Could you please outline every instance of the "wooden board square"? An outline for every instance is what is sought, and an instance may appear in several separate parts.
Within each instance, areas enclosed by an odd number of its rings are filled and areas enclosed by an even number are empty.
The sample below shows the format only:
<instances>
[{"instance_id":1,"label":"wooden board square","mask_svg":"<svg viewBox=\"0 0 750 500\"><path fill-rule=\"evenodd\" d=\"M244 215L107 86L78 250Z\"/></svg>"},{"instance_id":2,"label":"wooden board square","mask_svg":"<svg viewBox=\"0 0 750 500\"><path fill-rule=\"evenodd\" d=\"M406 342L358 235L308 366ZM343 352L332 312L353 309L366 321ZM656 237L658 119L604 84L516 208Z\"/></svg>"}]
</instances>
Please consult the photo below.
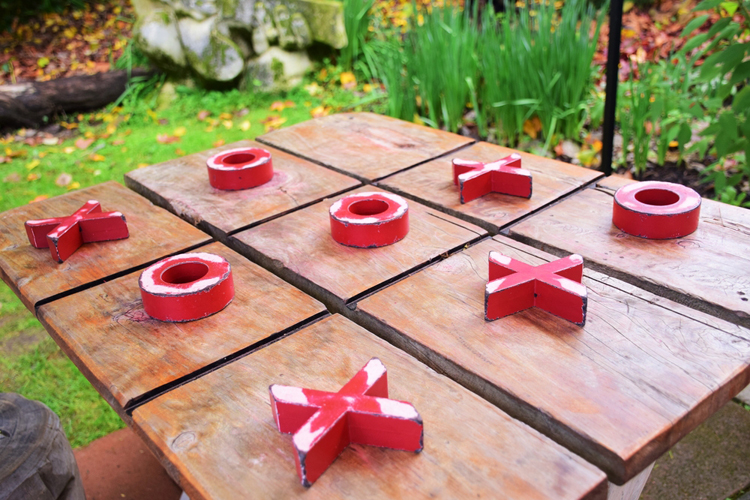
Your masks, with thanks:
<instances>
[{"instance_id":1,"label":"wooden board square","mask_svg":"<svg viewBox=\"0 0 750 500\"><path fill-rule=\"evenodd\" d=\"M120 274L168 255L210 241L209 236L162 209L153 205L149 201L115 182L108 182L102 184L13 209L0 214L0 269L3 279L31 311L38 302L73 290L101 279ZM61 265L51 258L50 249L37 249L31 246L24 228L25 221L70 215L91 199L100 201L103 211L118 211L123 213L127 221L130 237L122 240L84 244Z\"/></svg>"},{"instance_id":2,"label":"wooden board square","mask_svg":"<svg viewBox=\"0 0 750 500\"><path fill-rule=\"evenodd\" d=\"M141 273L137 272L39 307L39 319L51 335L108 402L120 412L158 391L182 382L231 356L241 353L326 313L323 305L219 243L213 243L198 250L219 255L231 262L236 297L222 312L200 320L184 323L169 323L151 319L143 310L138 282Z\"/></svg>"},{"instance_id":3,"label":"wooden board square","mask_svg":"<svg viewBox=\"0 0 750 500\"><path fill-rule=\"evenodd\" d=\"M475 224L495 233L505 226L550 204L603 175L597 171L483 142L479 142L462 150L394 175L380 181L378 185ZM453 182L452 159L457 158L485 162L497 161L513 153L522 155L522 167L532 172L533 180L532 195L530 199L494 193L489 194L464 204L460 202L459 188Z\"/></svg>"},{"instance_id":4,"label":"wooden board square","mask_svg":"<svg viewBox=\"0 0 750 500\"><path fill-rule=\"evenodd\" d=\"M158 205L167 209L217 238L222 239L230 232L256 224L360 185L360 181L253 141L241 141L236 143L168 161L160 164L132 171L125 175L126 185ZM214 188L209 184L206 163L208 158L223 151L240 147L259 147L271 151L274 168L274 177L266 184L250 189L235 191L225 191Z\"/></svg>"},{"instance_id":5,"label":"wooden board square","mask_svg":"<svg viewBox=\"0 0 750 500\"><path fill-rule=\"evenodd\" d=\"M342 113L312 120L274 131L259 137L258 141L354 176L364 181L375 180L457 149L475 141L470 138L372 113Z\"/></svg>"},{"instance_id":6,"label":"wooden board square","mask_svg":"<svg viewBox=\"0 0 750 500\"><path fill-rule=\"evenodd\" d=\"M350 499L355 498L527 498L556 500L606 497L606 480L603 473L526 426L514 420L485 401L337 314L137 408L133 414L134 424L192 500L246 498L249 491L256 498ZM294 465L291 437L277 431L269 402L269 385L275 383L337 392L371 357L379 357L388 371L389 398L412 402L424 421L424 450L418 454L358 445L350 446L308 490L300 484Z\"/></svg>"},{"instance_id":7,"label":"wooden board square","mask_svg":"<svg viewBox=\"0 0 750 500\"><path fill-rule=\"evenodd\" d=\"M657 294L750 328L750 210L737 207L706 199L702 201L700 221L697 231L682 238L667 240L651 240L632 236L621 231L612 223L613 196L617 189L633 181L613 176L600 182L598 188L585 190L510 229L512 237L557 255L581 254L592 267Z\"/></svg>"},{"instance_id":8,"label":"wooden board square","mask_svg":"<svg viewBox=\"0 0 750 500\"><path fill-rule=\"evenodd\" d=\"M750 331L670 301L586 268L584 282L588 289L588 318L583 328L535 308L487 323L484 318L485 285L488 279L488 253L491 249L534 266L553 260L553 256L506 238L498 237L484 241L359 302L352 318L468 387L514 416L553 438L607 472L611 481L620 484L632 478L739 392L750 380Z\"/></svg>"},{"instance_id":9,"label":"wooden board square","mask_svg":"<svg viewBox=\"0 0 750 500\"><path fill-rule=\"evenodd\" d=\"M292 213L230 237L229 244L248 257L327 304L334 310L339 311L344 305L409 272L486 234L482 229L414 202L409 202L410 233L402 240L386 247L366 249L348 247L335 242L330 233L329 207L339 198L333 198ZM352 192L383 191L367 185Z\"/></svg>"}]
</instances>

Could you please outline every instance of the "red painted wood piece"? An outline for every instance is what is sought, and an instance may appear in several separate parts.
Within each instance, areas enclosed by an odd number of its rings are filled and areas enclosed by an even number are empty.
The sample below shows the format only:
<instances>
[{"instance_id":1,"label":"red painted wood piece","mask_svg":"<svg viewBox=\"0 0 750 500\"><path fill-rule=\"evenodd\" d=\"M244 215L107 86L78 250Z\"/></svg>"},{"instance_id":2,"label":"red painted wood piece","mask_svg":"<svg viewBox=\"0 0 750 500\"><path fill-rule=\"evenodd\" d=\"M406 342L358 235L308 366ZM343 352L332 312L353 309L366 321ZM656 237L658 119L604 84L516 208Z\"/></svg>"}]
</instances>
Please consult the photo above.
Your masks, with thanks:
<instances>
[{"instance_id":1,"label":"red painted wood piece","mask_svg":"<svg viewBox=\"0 0 750 500\"><path fill-rule=\"evenodd\" d=\"M387 369L378 358L372 358L357 374L336 393L273 384L269 388L274 419L280 432L292 434L297 471L304 486L311 486L349 444L362 444L420 453L423 448L423 424L420 415L410 403L388 399Z\"/></svg>"},{"instance_id":2,"label":"red painted wood piece","mask_svg":"<svg viewBox=\"0 0 750 500\"><path fill-rule=\"evenodd\" d=\"M360 192L345 197L337 201L329 209L332 238L337 242L347 246L362 248L369 248L386 246L401 241L409 232L409 212L407 202L400 196L385 192Z\"/></svg>"},{"instance_id":3,"label":"red painted wood piece","mask_svg":"<svg viewBox=\"0 0 750 500\"><path fill-rule=\"evenodd\" d=\"M170 322L183 322L197 320L214 314L225 308L234 299L234 287L231 267L228 261L220 255L205 253L188 253L163 259L144 270L139 279L142 301L145 312L154 319Z\"/></svg>"},{"instance_id":4,"label":"red painted wood piece","mask_svg":"<svg viewBox=\"0 0 750 500\"><path fill-rule=\"evenodd\" d=\"M485 290L485 320L490 321L533 307L538 307L557 316L582 326L585 322L587 305L587 288L582 284L583 268L583 258L576 254L537 266L532 266L501 254L493 250L489 254L489 281Z\"/></svg>"},{"instance_id":5,"label":"red painted wood piece","mask_svg":"<svg viewBox=\"0 0 750 500\"><path fill-rule=\"evenodd\" d=\"M532 196L532 176L529 171L521 168L521 155L514 153L498 161L487 163L476 161L457 159L452 159L454 183L459 186L461 203L466 203L492 192L528 198Z\"/></svg>"},{"instance_id":6,"label":"red painted wood piece","mask_svg":"<svg viewBox=\"0 0 750 500\"><path fill-rule=\"evenodd\" d=\"M68 258L84 243L107 241L127 238L129 233L125 217L121 212L102 212L100 203L95 200L90 200L70 216L26 221L25 228L31 245L38 249L49 248L52 256L57 262L61 263Z\"/></svg>"},{"instance_id":7,"label":"red painted wood piece","mask_svg":"<svg viewBox=\"0 0 750 500\"><path fill-rule=\"evenodd\" d=\"M259 186L268 182L273 178L274 171L271 153L265 149L257 148L235 148L212 156L207 161L209 181L214 188L224 190L241 190Z\"/></svg>"},{"instance_id":8,"label":"red painted wood piece","mask_svg":"<svg viewBox=\"0 0 750 500\"><path fill-rule=\"evenodd\" d=\"M613 208L613 222L616 227L631 235L651 239L672 239L689 235L697 229L700 217L701 197L695 190L679 184L664 182L649 181L626 185L615 192Z\"/></svg>"}]
</instances>

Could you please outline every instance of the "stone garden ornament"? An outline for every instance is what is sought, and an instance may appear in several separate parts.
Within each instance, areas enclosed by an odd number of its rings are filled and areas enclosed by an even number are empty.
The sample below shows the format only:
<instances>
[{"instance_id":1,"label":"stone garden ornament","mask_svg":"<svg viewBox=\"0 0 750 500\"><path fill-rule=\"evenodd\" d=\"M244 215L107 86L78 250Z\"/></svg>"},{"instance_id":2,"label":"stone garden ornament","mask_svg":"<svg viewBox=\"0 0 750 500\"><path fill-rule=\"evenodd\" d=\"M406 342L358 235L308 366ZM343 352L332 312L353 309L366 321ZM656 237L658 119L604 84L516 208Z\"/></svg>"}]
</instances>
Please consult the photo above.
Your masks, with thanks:
<instances>
[{"instance_id":1,"label":"stone garden ornament","mask_svg":"<svg viewBox=\"0 0 750 500\"><path fill-rule=\"evenodd\" d=\"M347 44L343 18L343 2L333 0L134 0L133 4L138 18L134 30L134 38L139 48L158 66L167 72L192 73L205 83L216 84L232 82L259 82L263 88L284 87L295 83L312 65L305 49L316 41L340 49Z\"/></svg>"}]
</instances>

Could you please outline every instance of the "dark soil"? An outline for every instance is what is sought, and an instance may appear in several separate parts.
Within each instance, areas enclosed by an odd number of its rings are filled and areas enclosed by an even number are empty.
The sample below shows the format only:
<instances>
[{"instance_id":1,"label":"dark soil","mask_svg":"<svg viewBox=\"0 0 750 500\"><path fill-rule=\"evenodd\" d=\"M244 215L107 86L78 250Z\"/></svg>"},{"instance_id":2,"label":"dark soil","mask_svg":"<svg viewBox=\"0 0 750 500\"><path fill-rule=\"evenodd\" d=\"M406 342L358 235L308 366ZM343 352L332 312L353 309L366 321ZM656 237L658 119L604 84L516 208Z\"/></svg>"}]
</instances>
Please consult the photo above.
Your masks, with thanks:
<instances>
[{"instance_id":1,"label":"dark soil","mask_svg":"<svg viewBox=\"0 0 750 500\"><path fill-rule=\"evenodd\" d=\"M664 166L661 166L650 163L648 167L640 177L631 173L629 169L620 167L615 173L642 181L658 181L675 183L684 185L690 187L699 193L702 197L714 199L715 194L712 182L703 182L705 179L698 170L688 167L683 164L679 164L672 162L666 162Z\"/></svg>"}]
</instances>

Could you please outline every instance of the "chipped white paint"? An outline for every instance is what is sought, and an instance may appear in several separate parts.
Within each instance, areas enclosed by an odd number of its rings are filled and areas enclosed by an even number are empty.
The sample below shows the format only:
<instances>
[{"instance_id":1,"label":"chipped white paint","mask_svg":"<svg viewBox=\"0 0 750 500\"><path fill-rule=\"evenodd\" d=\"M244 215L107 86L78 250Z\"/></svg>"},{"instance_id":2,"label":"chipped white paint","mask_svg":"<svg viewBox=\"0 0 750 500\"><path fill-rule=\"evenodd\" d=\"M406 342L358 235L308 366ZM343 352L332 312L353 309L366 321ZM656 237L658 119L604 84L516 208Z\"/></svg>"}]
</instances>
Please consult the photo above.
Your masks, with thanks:
<instances>
[{"instance_id":1,"label":"chipped white paint","mask_svg":"<svg viewBox=\"0 0 750 500\"><path fill-rule=\"evenodd\" d=\"M379 223L400 218L408 211L408 204L405 199L395 194L383 192L363 192L347 196L336 202L330 207L329 214L337 220L345 223L362 225ZM394 212L386 217L381 215L364 217L351 212L348 207L357 202L366 200L379 201L383 201L390 206L383 214L391 210L394 203L397 208ZM347 208L343 207L344 201L348 203Z\"/></svg>"},{"instance_id":2,"label":"chipped white paint","mask_svg":"<svg viewBox=\"0 0 750 500\"><path fill-rule=\"evenodd\" d=\"M511 264L512 260L511 258L499 253L500 252L492 251L490 253L490 259L495 262L505 266L509 266Z\"/></svg>"},{"instance_id":3,"label":"chipped white paint","mask_svg":"<svg viewBox=\"0 0 750 500\"><path fill-rule=\"evenodd\" d=\"M321 414L319 411L309 419L305 423L293 436L293 441L296 448L301 452L308 452L318 437L320 437L326 430L328 426L320 426L314 431L312 431L312 426L314 422L320 418Z\"/></svg>"},{"instance_id":4,"label":"chipped white paint","mask_svg":"<svg viewBox=\"0 0 750 500\"><path fill-rule=\"evenodd\" d=\"M380 378L386 373L386 369L382 362L378 359L370 359L363 369L367 374L367 379L366 383L368 388L370 387Z\"/></svg>"},{"instance_id":5,"label":"chipped white paint","mask_svg":"<svg viewBox=\"0 0 750 500\"><path fill-rule=\"evenodd\" d=\"M195 293L210 287L218 283L230 268L229 263L223 258L217 255L199 252L183 254L162 260L152 265L143 272L140 278L140 284L142 289L148 293L162 295L185 295ZM219 276L208 276L190 283L178 284L170 284L163 281L160 276L167 270L175 265L191 263L201 263L204 261L227 265L221 271Z\"/></svg>"},{"instance_id":6,"label":"chipped white paint","mask_svg":"<svg viewBox=\"0 0 750 500\"><path fill-rule=\"evenodd\" d=\"M561 287L569 291L582 297L587 297L587 290L585 285L576 282L566 278L558 278L558 281Z\"/></svg>"},{"instance_id":7,"label":"chipped white paint","mask_svg":"<svg viewBox=\"0 0 750 500\"><path fill-rule=\"evenodd\" d=\"M289 386L277 385L271 385L271 392L275 400L284 402L305 405L310 403L302 388Z\"/></svg>"},{"instance_id":8,"label":"chipped white paint","mask_svg":"<svg viewBox=\"0 0 750 500\"><path fill-rule=\"evenodd\" d=\"M419 417L419 414L411 404L395 400L383 398L375 398L380 406L380 410L383 414L399 418L408 419L415 419Z\"/></svg>"},{"instance_id":9,"label":"chipped white paint","mask_svg":"<svg viewBox=\"0 0 750 500\"><path fill-rule=\"evenodd\" d=\"M238 148L225 151L211 157L207 161L207 166L212 169L226 171L234 171L250 169L266 164L272 159L269 151L259 148ZM218 157L227 157L232 154L251 154L256 157L256 161L240 166L226 165L218 162Z\"/></svg>"},{"instance_id":10,"label":"chipped white paint","mask_svg":"<svg viewBox=\"0 0 750 500\"><path fill-rule=\"evenodd\" d=\"M494 280L487 283L486 287L486 291L489 295L497 291L501 286L505 280L505 278L500 278L495 280Z\"/></svg>"},{"instance_id":11,"label":"chipped white paint","mask_svg":"<svg viewBox=\"0 0 750 500\"><path fill-rule=\"evenodd\" d=\"M506 166L510 163L521 159L520 155L516 153L510 154L510 156L494 162L489 163L473 162L465 160L453 160L454 164L462 166L477 168L476 170L463 173L457 176L461 183L480 176L488 172L497 171ZM532 176L531 172L525 169L512 166L514 174L530 177Z\"/></svg>"},{"instance_id":12,"label":"chipped white paint","mask_svg":"<svg viewBox=\"0 0 750 500\"><path fill-rule=\"evenodd\" d=\"M701 197L693 189L680 185L676 185L671 183L655 181L645 181L638 183L630 184L622 187L615 193L615 197L620 204L624 207L639 212L644 213L664 215L681 213L692 210L701 205ZM661 190L668 191L678 196L678 200L670 205L654 205L648 204L638 201L635 197L637 193L645 190Z\"/></svg>"}]
</instances>

